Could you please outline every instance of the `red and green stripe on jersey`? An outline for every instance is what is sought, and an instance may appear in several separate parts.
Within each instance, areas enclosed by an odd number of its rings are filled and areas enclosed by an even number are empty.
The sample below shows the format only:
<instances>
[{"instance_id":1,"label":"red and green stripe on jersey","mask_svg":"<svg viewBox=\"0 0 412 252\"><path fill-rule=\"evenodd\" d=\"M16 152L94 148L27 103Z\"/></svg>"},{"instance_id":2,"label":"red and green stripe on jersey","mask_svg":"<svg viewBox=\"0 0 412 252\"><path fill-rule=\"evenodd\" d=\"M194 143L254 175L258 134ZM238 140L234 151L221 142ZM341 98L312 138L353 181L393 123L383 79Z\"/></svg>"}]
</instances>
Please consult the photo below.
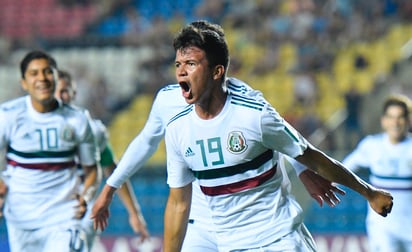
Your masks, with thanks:
<instances>
[{"instance_id":1,"label":"red and green stripe on jersey","mask_svg":"<svg viewBox=\"0 0 412 252\"><path fill-rule=\"evenodd\" d=\"M209 196L214 196L234 193L253 188L262 184L269 180L276 172L276 164L272 166L273 150L267 150L252 160L247 162L231 166L219 168L193 171L194 175L199 181L202 192ZM245 179L238 181L230 182L230 176L244 175ZM207 184L203 182L208 181ZM225 183L221 184L223 180Z\"/></svg>"},{"instance_id":2,"label":"red and green stripe on jersey","mask_svg":"<svg viewBox=\"0 0 412 252\"><path fill-rule=\"evenodd\" d=\"M75 158L76 153L76 149L61 151L48 151L26 152L21 152L16 150L9 146L7 150L7 162L9 165L16 166L28 169L51 170L59 170L68 168L72 168L76 165Z\"/></svg>"}]
</instances>

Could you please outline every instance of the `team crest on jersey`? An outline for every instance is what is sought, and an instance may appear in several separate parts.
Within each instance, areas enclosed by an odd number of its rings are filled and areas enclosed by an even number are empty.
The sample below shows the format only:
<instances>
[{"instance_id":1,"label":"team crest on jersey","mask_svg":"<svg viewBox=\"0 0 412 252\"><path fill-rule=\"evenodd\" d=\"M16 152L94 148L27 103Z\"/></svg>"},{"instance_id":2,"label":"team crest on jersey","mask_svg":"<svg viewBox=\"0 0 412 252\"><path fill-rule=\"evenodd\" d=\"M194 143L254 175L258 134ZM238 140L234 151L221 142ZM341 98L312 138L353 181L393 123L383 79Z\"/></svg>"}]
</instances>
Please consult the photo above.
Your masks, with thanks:
<instances>
[{"instance_id":1,"label":"team crest on jersey","mask_svg":"<svg viewBox=\"0 0 412 252\"><path fill-rule=\"evenodd\" d=\"M246 141L242 133L243 132L236 131L232 131L234 132L230 132L228 138L228 145L227 149L232 153L234 154L238 154L242 153L246 150L248 146L247 147Z\"/></svg>"},{"instance_id":2,"label":"team crest on jersey","mask_svg":"<svg viewBox=\"0 0 412 252\"><path fill-rule=\"evenodd\" d=\"M61 135L62 139L64 139L66 141L70 142L74 140L75 136L74 129L68 125L66 125L63 129Z\"/></svg>"}]
</instances>

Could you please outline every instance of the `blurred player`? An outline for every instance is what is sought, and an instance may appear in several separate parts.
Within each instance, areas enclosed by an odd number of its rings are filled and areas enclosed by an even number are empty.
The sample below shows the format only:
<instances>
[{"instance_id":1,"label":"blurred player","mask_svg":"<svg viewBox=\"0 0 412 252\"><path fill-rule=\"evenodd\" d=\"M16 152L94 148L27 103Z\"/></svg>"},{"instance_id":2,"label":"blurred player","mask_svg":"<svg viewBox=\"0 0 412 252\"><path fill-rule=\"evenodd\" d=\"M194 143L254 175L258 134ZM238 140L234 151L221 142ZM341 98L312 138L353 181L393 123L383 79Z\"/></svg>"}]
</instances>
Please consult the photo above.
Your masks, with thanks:
<instances>
[{"instance_id":1,"label":"blurred player","mask_svg":"<svg viewBox=\"0 0 412 252\"><path fill-rule=\"evenodd\" d=\"M82 111L60 103L54 96L56 63L51 56L41 51L31 51L25 55L20 64L22 80L20 85L29 95L3 103L0 110L0 150L5 152L7 166L2 175L2 180L7 184L7 194L5 198L4 212L8 233L9 244L12 252L26 252L40 251L44 252L65 251L87 251L85 236L81 228L81 221L87 210L87 205L94 196L99 182L95 156L95 147L93 135L88 119ZM77 174L77 163L81 164L85 172L85 177L82 189Z\"/></svg>"},{"instance_id":2,"label":"blurred player","mask_svg":"<svg viewBox=\"0 0 412 252\"><path fill-rule=\"evenodd\" d=\"M369 208L366 220L366 225L370 251L401 252L412 252L412 219L409 215L412 198L412 138L409 132L410 128L410 115L411 101L406 96L400 95L395 95L387 98L383 105L382 113L380 123L384 132L367 136L359 142L358 146L343 160L343 164L355 172L366 167L370 172L369 182L377 187L388 190L394 197L396 206L393 209L391 215L386 218L382 218Z\"/></svg>"},{"instance_id":3,"label":"blurred player","mask_svg":"<svg viewBox=\"0 0 412 252\"><path fill-rule=\"evenodd\" d=\"M127 180L124 185L118 190L118 194L129 215L129 224L135 233L141 233L140 241L143 241L149 238L149 233L146 226L146 223L141 212L140 206L134 194L132 186L129 180ZM116 167L116 163L114 154L109 143L109 138L107 130L103 123L99 120L94 119L90 119L91 127L94 135L97 148L99 151L99 156L100 166L102 167L105 177L109 177ZM69 73L65 71L59 70L57 75L59 76L55 92L55 97L61 100L65 104L74 105L72 104L75 99L77 89L76 84ZM87 212L86 216L83 219L83 226L86 232L88 241L89 249L91 250L96 233L95 229L93 227L93 222L90 218L91 206ZM89 113L85 110L87 114Z\"/></svg>"}]
</instances>

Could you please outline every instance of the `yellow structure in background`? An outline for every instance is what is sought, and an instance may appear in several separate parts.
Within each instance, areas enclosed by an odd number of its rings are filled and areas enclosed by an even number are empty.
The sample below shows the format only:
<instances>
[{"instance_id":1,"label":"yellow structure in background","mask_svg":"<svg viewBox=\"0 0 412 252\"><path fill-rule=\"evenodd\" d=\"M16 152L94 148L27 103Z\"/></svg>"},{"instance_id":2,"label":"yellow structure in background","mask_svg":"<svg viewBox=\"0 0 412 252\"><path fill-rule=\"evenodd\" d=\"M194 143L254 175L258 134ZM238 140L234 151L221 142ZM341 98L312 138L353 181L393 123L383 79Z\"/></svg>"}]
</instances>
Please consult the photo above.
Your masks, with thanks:
<instances>
[{"instance_id":1,"label":"yellow structure in background","mask_svg":"<svg viewBox=\"0 0 412 252\"><path fill-rule=\"evenodd\" d=\"M120 158L126 149L129 144L139 133L142 130L149 115L152 103L154 98L152 94L142 94L135 98L128 108L118 113L109 128L110 139L116 156ZM165 145L163 140L160 144L158 149L154 155L149 159L148 163L154 165L160 165L165 163Z\"/></svg>"}]
</instances>

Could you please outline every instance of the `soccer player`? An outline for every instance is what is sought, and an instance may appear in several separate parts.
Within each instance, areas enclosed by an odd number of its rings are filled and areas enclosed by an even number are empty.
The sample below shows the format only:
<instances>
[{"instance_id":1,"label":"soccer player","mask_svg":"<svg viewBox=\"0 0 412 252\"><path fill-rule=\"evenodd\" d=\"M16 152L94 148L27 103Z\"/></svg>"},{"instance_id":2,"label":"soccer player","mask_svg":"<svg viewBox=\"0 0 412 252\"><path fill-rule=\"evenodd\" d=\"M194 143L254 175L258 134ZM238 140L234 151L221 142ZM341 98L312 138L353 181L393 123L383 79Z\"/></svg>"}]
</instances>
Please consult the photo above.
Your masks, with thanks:
<instances>
[{"instance_id":1,"label":"soccer player","mask_svg":"<svg viewBox=\"0 0 412 252\"><path fill-rule=\"evenodd\" d=\"M229 63L229 54L227 44L223 37L211 30L201 30L189 24L177 34L173 44L176 52L176 77L188 106L169 121L166 131L167 168L170 191L165 212L164 252L180 251L184 238L191 208L192 190L192 182L198 183L206 200L216 234L219 251L316 251L314 241L304 225L300 206L282 186L283 174L278 166L280 153L290 156L329 180L347 186L364 196L375 211L384 217L390 212L393 204L391 195L387 192L371 186L342 165L313 146L294 129L267 103L249 94L233 93L226 87L226 73Z\"/></svg>"},{"instance_id":2,"label":"soccer player","mask_svg":"<svg viewBox=\"0 0 412 252\"><path fill-rule=\"evenodd\" d=\"M123 186L118 189L118 194L129 215L129 224L135 233L141 233L140 241L142 242L148 239L149 235L143 215L141 213L141 209L133 190L132 185L128 179ZM99 151L99 155L98 159L100 162L100 166L103 170L104 177L109 177L116 167L116 163L114 155L109 142L109 138L107 130L103 123L99 120L90 118L90 123L95 139L96 146ZM75 99L76 93L77 92L76 83L67 71L59 70L57 75L59 76L55 92L55 97L61 100L65 104L75 106L72 104ZM91 206L90 206L85 217L83 219L83 227L86 232L88 242L89 250L91 250L96 233L96 231L93 227L93 221L89 218L91 211ZM90 116L87 110L84 111Z\"/></svg>"},{"instance_id":3,"label":"soccer player","mask_svg":"<svg viewBox=\"0 0 412 252\"><path fill-rule=\"evenodd\" d=\"M395 251L412 252L412 219L409 215L412 196L412 138L409 132L410 128L410 115L411 101L405 95L391 95L384 102L380 121L383 132L367 136L359 142L358 146L343 160L343 164L353 171L356 172L364 168L368 169L370 173L369 180L372 185L388 190L392 194L396 201L396 207L393 208L391 215L386 218L382 218L369 208L366 220L366 225L370 251Z\"/></svg>"},{"instance_id":4,"label":"soccer player","mask_svg":"<svg viewBox=\"0 0 412 252\"><path fill-rule=\"evenodd\" d=\"M117 188L120 188L124 181L139 170L142 166L156 150L162 138L164 137L166 125L173 116L189 105L181 95L181 90L179 84L172 84L166 86L159 91L153 103L149 117L143 129L135 139L130 143L118 164L118 166L113 173L108 179L102 191L99 195L93 207L92 217L95 218L96 227L103 229L107 226L107 222L111 200ZM198 186L194 182L193 191L192 206L190 214L190 218L185 241L182 251L188 252L195 251L200 252L213 251L217 251L215 233L205 199ZM297 164L293 164L297 173L311 196L316 199L321 206L324 200L328 205L333 206L340 202L334 192L344 195L343 191L331 184L331 182L326 180L310 170L305 169ZM248 93L263 100L261 93L251 89L246 83L234 78L227 78L226 81L228 89L235 93ZM192 23L200 29L210 29L224 36L223 31L220 26L201 21Z\"/></svg>"},{"instance_id":5,"label":"soccer player","mask_svg":"<svg viewBox=\"0 0 412 252\"><path fill-rule=\"evenodd\" d=\"M44 252L65 251L87 251L86 241L81 226L81 220L86 212L88 203L94 196L99 182L95 156L95 147L93 135L87 118L82 111L61 103L54 97L55 81L56 61L47 53L40 51L31 51L25 55L20 64L21 74L21 85L28 95L3 103L0 108L0 151L6 151L3 157L7 162L7 166L1 178L7 186L8 191L5 199L4 212L8 233L9 244L12 252L25 252L40 251ZM81 164L85 172L84 187L80 188L77 173L77 162Z\"/></svg>"}]
</instances>

